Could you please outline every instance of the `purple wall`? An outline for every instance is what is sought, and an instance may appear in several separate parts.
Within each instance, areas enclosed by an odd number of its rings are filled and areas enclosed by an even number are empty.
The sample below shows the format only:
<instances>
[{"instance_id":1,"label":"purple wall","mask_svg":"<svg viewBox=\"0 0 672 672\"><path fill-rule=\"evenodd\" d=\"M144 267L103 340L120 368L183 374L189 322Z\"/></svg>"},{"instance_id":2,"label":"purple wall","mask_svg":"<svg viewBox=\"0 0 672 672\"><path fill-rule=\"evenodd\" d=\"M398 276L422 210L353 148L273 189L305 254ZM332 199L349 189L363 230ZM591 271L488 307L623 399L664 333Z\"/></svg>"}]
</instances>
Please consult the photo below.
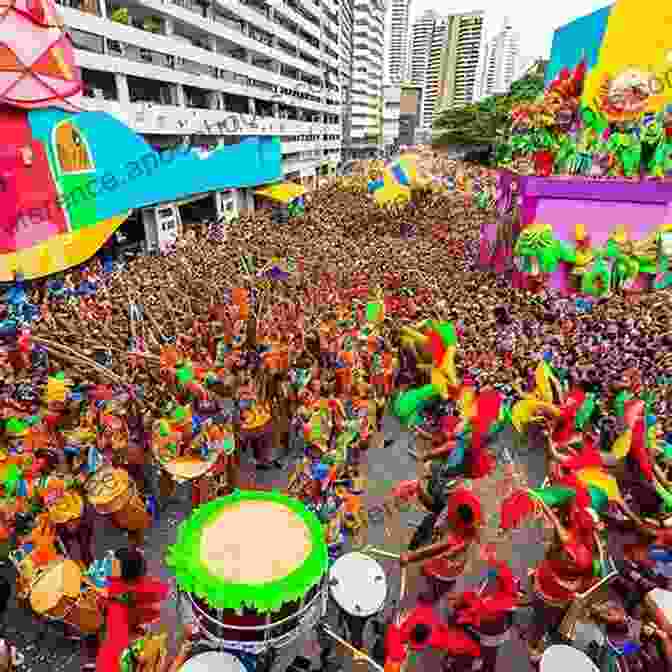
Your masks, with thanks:
<instances>
[{"instance_id":1,"label":"purple wall","mask_svg":"<svg viewBox=\"0 0 672 672\"><path fill-rule=\"evenodd\" d=\"M592 180L565 178L547 178L517 175L502 170L501 185L506 189L512 180L517 179L522 200L521 218L523 226L535 223L552 225L556 238L575 245L575 228L577 224L584 224L594 246L603 246L617 227L624 225L633 239L638 240L650 234L664 223L672 221L672 184L652 181L636 182L621 180ZM566 291L569 266L562 264L560 269L550 277L551 287ZM493 225L488 227L487 238L491 239L497 228ZM648 281L644 275L636 284L643 287Z\"/></svg>"}]
</instances>

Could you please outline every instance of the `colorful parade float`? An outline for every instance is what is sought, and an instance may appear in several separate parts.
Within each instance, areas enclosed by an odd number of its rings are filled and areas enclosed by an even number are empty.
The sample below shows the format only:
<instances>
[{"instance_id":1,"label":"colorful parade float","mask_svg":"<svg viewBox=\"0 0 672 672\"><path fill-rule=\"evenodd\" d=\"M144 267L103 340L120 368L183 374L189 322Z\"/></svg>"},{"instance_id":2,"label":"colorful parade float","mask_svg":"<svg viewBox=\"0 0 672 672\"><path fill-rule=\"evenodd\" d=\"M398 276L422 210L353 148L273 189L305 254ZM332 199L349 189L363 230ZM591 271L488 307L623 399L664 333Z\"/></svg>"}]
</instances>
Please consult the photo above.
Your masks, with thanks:
<instances>
[{"instance_id":1,"label":"colorful parade float","mask_svg":"<svg viewBox=\"0 0 672 672\"><path fill-rule=\"evenodd\" d=\"M670 52L665 50L664 27L672 17L670 7L658 2L646 17L646 30L632 31L643 22L641 6L632 0L620 0L612 6L580 19L556 31L544 95L532 103L522 104L512 110L512 132L500 156L500 174L496 197L496 216L481 228L480 267L506 275L515 287L536 291L547 288L566 295L608 296L613 291L636 292L667 288L672 282L668 264L672 253L672 224L669 211L672 193L672 97L669 84Z\"/></svg>"},{"instance_id":2,"label":"colorful parade float","mask_svg":"<svg viewBox=\"0 0 672 672\"><path fill-rule=\"evenodd\" d=\"M3 140L0 150L0 281L11 281L18 271L27 279L46 276L79 264L94 255L134 210L227 188L254 187L278 181L282 176L280 143L276 137L248 139L235 146L222 147L204 156L186 144L160 153L120 121L105 113L83 111L82 84L71 42L51 0L7 0L0 5L0 39L2 46L0 65L0 130Z\"/></svg>"}]
</instances>

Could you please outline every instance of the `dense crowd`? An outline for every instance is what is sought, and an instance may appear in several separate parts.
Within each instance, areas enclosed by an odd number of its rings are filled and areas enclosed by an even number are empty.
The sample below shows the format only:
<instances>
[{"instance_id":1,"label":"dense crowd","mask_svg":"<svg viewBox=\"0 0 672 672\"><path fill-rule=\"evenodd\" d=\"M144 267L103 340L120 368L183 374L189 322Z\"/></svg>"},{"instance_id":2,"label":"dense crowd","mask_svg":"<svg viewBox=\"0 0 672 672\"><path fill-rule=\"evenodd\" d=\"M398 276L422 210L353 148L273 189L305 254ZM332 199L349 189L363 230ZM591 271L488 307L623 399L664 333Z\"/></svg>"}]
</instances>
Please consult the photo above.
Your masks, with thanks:
<instances>
[{"instance_id":1,"label":"dense crowd","mask_svg":"<svg viewBox=\"0 0 672 672\"><path fill-rule=\"evenodd\" d=\"M290 469L288 492L306 503L324 522L332 561L342 552L347 534L361 546L367 525L360 498L366 486L366 457L369 446L380 440L384 412L394 412L418 437L420 462L436 466L395 491L393 500L419 499L430 535L402 557L402 565L437 560L426 572L431 587L422 602L433 604L451 591L466 562L460 553L476 541L483 514L468 484L488 476L493 466L487 447L505 425L527 436L540 419L532 413L522 425L515 404L531 401L553 409L542 423L552 449L548 476L557 487L574 488L574 504L556 499L542 507L563 545L576 534L582 555L566 572L585 578L577 594L588 588L597 548L584 537L598 531L574 505L586 494L571 476L579 467L602 468L602 456L627 430L637 434L637 423L624 426L622 391L646 406L644 420L668 437L672 427L668 404L672 370L672 296L668 291L594 299L522 292L476 267L481 223L495 217L494 210L477 206L472 184L491 180L481 169L435 160L427 170L450 173L451 184L416 189L409 204L379 208L366 189L375 166L329 182L306 197L305 213L279 225L263 210L229 224L225 243L214 240L207 228L189 230L171 255L137 257L121 264L102 257L60 277L32 283L18 281L6 291L1 332L4 412L3 534L19 576L16 590L40 615L54 610L31 602L31 588L49 566L76 557L86 595L104 603L113 594L133 593L141 579L151 607L121 638L85 655L98 657L100 672L117 671L119 654L143 633L166 590L148 580L137 552L163 500L180 478L192 481L194 507L240 487L240 452L248 448L257 469ZM468 658L481 657L491 672L497 659L486 637L498 635L498 619L513 610L519 600L518 585L501 559L486 549L484 557L498 577L492 604L473 594L450 599L463 610L460 623L485 636L460 649L451 633L441 632L459 670ZM94 516L104 514L129 533L130 550L120 550L104 569L90 549ZM386 656L397 662L427 639L416 626L439 627L421 608L417 622L390 625ZM567 439L551 417L574 418L578 407L590 409L577 431L597 451L589 455ZM434 386L446 378L443 400L407 408L417 390ZM455 332L439 349L455 356L453 369L427 357L426 343ZM89 643L97 637L102 610L93 623L69 623ZM611 599L602 620L617 633L625 620ZM645 511L624 510L631 523L660 515L655 503ZM494 632L483 630L475 612L491 605ZM669 661L667 627L658 614L655 627ZM158 491L146 475L153 464L162 468ZM552 396L540 384L540 371L558 383ZM637 457L634 481L647 480L647 465ZM547 632L530 635L533 658ZM667 545L666 533L653 527L657 546ZM558 618L547 615L539 622L548 627ZM641 543L628 560L637 566ZM461 460L447 459L458 444ZM437 541L449 526L451 541ZM567 594L558 600L566 613Z\"/></svg>"}]
</instances>

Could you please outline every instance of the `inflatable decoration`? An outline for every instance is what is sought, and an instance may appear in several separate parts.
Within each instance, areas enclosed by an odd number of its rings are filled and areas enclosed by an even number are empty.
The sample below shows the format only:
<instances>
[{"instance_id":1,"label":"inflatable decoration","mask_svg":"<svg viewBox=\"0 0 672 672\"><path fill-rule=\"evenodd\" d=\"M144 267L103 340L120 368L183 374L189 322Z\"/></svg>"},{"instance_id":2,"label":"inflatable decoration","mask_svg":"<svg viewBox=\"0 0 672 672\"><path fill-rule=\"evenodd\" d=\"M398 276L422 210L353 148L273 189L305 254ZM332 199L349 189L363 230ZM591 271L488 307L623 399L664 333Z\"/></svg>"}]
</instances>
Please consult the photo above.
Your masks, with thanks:
<instances>
[{"instance_id":1,"label":"inflatable decoration","mask_svg":"<svg viewBox=\"0 0 672 672\"><path fill-rule=\"evenodd\" d=\"M0 137L4 138L0 152L0 281L10 281L19 273L28 280L64 270L90 258L125 220L133 209L175 201L200 193L235 187L252 187L281 178L281 153L278 139L249 139L233 147L222 147L202 157L188 145L159 153L124 124L105 113L83 111L81 76L76 64L72 45L52 0L0 0Z\"/></svg>"}]
</instances>

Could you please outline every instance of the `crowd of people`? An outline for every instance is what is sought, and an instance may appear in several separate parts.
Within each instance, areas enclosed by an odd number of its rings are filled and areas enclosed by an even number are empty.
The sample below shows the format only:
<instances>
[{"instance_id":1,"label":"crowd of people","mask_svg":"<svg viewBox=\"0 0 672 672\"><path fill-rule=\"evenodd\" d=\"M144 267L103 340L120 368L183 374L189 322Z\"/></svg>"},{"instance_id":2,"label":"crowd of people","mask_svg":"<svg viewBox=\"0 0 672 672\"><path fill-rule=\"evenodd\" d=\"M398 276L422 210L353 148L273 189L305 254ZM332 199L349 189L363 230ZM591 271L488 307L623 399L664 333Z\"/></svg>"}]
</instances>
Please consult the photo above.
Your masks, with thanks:
<instances>
[{"instance_id":1,"label":"crowd of people","mask_svg":"<svg viewBox=\"0 0 672 672\"><path fill-rule=\"evenodd\" d=\"M418 476L390 492L390 517L399 502L415 501L426 516L400 565L421 564L428 583L416 607L387 625L380 661L389 670L399 669L409 653L430 646L447 651L446 669L467 670L479 659L487 672L495 672L498 647L509 638L514 611L528 605L535 609L535 628L526 633L533 663L556 641L576 642L575 622L590 619L606 632L603 660L621 670L667 670L672 659L672 616L658 592L667 592L670 533L665 521L672 494L667 464L672 458L672 417L668 407L672 368L672 297L666 291L596 299L520 291L476 268L481 223L495 214L475 201L491 174L465 165L441 163L450 179L415 191L409 204L380 209L367 191L368 172L333 180L305 197L305 213L280 226L266 213L244 216L229 225L225 242L207 230L190 232L170 255L134 258L121 266L100 258L61 277L27 284L20 277L5 293L0 324L3 428L0 519L5 552L17 569L16 596L39 617L66 623L66 635L83 639L84 664L101 672L180 669L197 634L189 624L177 659L165 663L165 642L151 632L168 587L148 577L142 553L145 535L178 482L191 481L194 508L243 486L240 463L246 454L258 470L287 471L287 492L303 501L323 523L332 561L351 544L364 546L367 524L363 503L370 446L383 445L382 416L392 412L416 437ZM547 557L532 573L532 602L523 593L528 577L514 577L507 563L482 539L483 505L473 486L495 468L491 445L506 427L548 454L548 483L535 491L516 480L515 462L505 465L512 480L500 507L501 528L509 531L530 516L542 516L556 535ZM128 533L129 546L99 560L92 549L93 527L101 515ZM476 547L492 572L482 592L455 593L455 583ZM616 563L603 538L616 527L635 536ZM16 660L8 645L0 660Z\"/></svg>"}]
</instances>

